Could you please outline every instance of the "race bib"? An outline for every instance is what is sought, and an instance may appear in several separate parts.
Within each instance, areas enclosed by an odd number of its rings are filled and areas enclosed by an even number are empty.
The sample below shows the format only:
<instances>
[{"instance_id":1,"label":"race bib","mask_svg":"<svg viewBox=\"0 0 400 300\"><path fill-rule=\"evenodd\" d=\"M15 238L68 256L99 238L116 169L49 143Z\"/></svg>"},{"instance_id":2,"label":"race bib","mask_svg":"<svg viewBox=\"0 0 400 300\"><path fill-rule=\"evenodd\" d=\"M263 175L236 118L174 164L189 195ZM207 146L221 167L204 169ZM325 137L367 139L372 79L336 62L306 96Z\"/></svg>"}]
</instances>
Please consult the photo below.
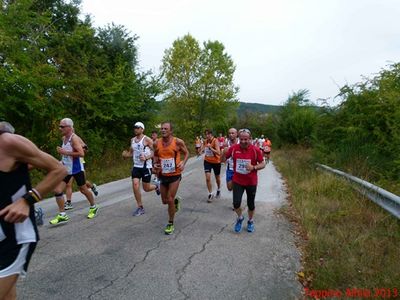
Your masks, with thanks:
<instances>
[{"instance_id":1,"label":"race bib","mask_svg":"<svg viewBox=\"0 0 400 300\"><path fill-rule=\"evenodd\" d=\"M206 147L205 150L205 156L214 156L214 154L212 150L211 151L210 147Z\"/></svg>"},{"instance_id":2,"label":"race bib","mask_svg":"<svg viewBox=\"0 0 400 300\"><path fill-rule=\"evenodd\" d=\"M175 160L174 158L171 158L167 159L161 159L161 165L162 173L167 174L167 173L171 173L175 172L176 169L175 164Z\"/></svg>"},{"instance_id":3,"label":"race bib","mask_svg":"<svg viewBox=\"0 0 400 300\"><path fill-rule=\"evenodd\" d=\"M233 162L233 160L231 156L228 160L227 158L227 165L229 170L234 171Z\"/></svg>"},{"instance_id":4,"label":"race bib","mask_svg":"<svg viewBox=\"0 0 400 300\"><path fill-rule=\"evenodd\" d=\"M242 174L248 174L251 172L246 169L246 167L247 165L251 163L251 159L237 159L236 162L236 172Z\"/></svg>"},{"instance_id":5,"label":"race bib","mask_svg":"<svg viewBox=\"0 0 400 300\"><path fill-rule=\"evenodd\" d=\"M139 165L144 163L140 160L140 154L142 154L138 151L134 151L133 156L133 160L135 165Z\"/></svg>"}]
</instances>

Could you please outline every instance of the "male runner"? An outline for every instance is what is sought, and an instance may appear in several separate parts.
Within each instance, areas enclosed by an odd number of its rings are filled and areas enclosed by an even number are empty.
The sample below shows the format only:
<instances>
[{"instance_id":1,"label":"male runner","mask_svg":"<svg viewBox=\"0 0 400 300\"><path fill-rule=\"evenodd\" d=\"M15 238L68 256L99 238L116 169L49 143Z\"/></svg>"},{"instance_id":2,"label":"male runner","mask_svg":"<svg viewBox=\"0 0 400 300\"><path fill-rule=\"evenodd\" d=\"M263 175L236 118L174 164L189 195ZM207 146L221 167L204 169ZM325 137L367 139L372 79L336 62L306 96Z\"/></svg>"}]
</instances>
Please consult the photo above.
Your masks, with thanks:
<instances>
[{"instance_id":1,"label":"male runner","mask_svg":"<svg viewBox=\"0 0 400 300\"><path fill-rule=\"evenodd\" d=\"M50 225L56 225L67 222L69 221L69 217L65 212L65 202L63 192L67 183L73 176L77 184L81 193L85 195L90 205L87 217L89 219L93 219L97 215L99 207L95 203L94 197L86 185L86 181L83 164L80 158L85 156L80 137L74 133L74 124L71 118L65 118L60 121L59 129L63 137L62 140L62 147L57 147L57 151L62 157L62 163L67 169L68 174L55 189L55 196L59 209L59 213L54 219L50 220Z\"/></svg>"},{"instance_id":2,"label":"male runner","mask_svg":"<svg viewBox=\"0 0 400 300\"><path fill-rule=\"evenodd\" d=\"M53 157L41 151L29 140L19 135L13 133L12 126L5 122L0 122L5 124L0 124L0 299L16 299L16 283L19 275L25 276L29 262L39 238L34 216L34 204L50 191L67 175L66 169ZM47 174L38 184L35 188L32 188L28 171L28 164L34 167L45 170Z\"/></svg>"},{"instance_id":3,"label":"male runner","mask_svg":"<svg viewBox=\"0 0 400 300\"><path fill-rule=\"evenodd\" d=\"M229 148L227 152L224 154L226 158L232 157L234 166L233 185L233 203L237 217L236 223L234 229L238 234L241 230L244 218L242 215L241 202L244 191L246 191L247 197L248 215L247 232L254 232L254 220L253 220L255 209L255 199L258 180L257 171L264 168L265 164L262 152L255 146L251 142L251 132L247 129L241 129L239 132L239 139L240 143L236 144Z\"/></svg>"},{"instance_id":4,"label":"male runner","mask_svg":"<svg viewBox=\"0 0 400 300\"><path fill-rule=\"evenodd\" d=\"M180 206L179 197L175 197L181 180L181 174L189 157L189 153L184 141L173 136L173 130L171 122L165 122L161 124L161 132L162 138L158 139L157 143L155 146L155 165L159 173L160 186L162 203L168 205L168 209L169 221L165 229L165 234L172 234L174 231L174 217ZM183 160L181 160L181 154L183 154Z\"/></svg>"},{"instance_id":5,"label":"male runner","mask_svg":"<svg viewBox=\"0 0 400 300\"><path fill-rule=\"evenodd\" d=\"M202 146L201 152L205 152L204 163L204 168L206 179L207 188L209 193L207 201L209 203L211 203L213 198L211 178L211 171L214 171L215 178L217 186L216 198L219 198L221 193L220 188L221 183L220 180L221 161L220 158L220 149L219 144L217 140L213 135L212 129L205 130L206 138Z\"/></svg>"},{"instance_id":6,"label":"male runner","mask_svg":"<svg viewBox=\"0 0 400 300\"><path fill-rule=\"evenodd\" d=\"M150 184L152 171L153 143L152 139L143 134L145 128L143 122L136 122L134 125L134 130L135 136L131 140L131 146L128 151L124 150L122 154L124 158L133 157L133 167L131 172L133 193L137 203L137 207L132 216L138 216L143 215L145 211L143 206L140 188L140 181L141 179L144 192L156 191L159 196L160 193L158 183L154 184Z\"/></svg>"}]
</instances>

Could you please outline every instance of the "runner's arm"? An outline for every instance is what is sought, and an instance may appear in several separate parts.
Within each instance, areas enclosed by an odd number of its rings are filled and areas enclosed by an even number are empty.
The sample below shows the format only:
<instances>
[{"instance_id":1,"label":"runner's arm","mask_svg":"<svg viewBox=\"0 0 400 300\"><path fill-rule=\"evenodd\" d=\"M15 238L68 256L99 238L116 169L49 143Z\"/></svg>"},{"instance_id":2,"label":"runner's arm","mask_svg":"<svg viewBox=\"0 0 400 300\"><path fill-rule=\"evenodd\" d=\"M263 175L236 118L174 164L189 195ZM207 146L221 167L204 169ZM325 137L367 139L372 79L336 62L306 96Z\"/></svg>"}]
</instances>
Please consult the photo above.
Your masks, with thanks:
<instances>
[{"instance_id":1,"label":"runner's arm","mask_svg":"<svg viewBox=\"0 0 400 300\"><path fill-rule=\"evenodd\" d=\"M7 151L8 154L14 158L16 162L21 162L29 164L37 168L47 171L47 175L38 184L34 189L36 198L38 195L39 201L45 195L54 189L57 184L68 174L64 166L52 156L38 149L30 140L18 135L13 135L8 137L3 146ZM4 220L11 223L23 222L29 215L29 204L24 198L20 198L0 211L0 216L4 217Z\"/></svg>"},{"instance_id":2,"label":"runner's arm","mask_svg":"<svg viewBox=\"0 0 400 300\"><path fill-rule=\"evenodd\" d=\"M189 152L183 140L177 138L177 144L179 148L179 150L183 153L184 157L183 159L177 167L183 171L187 161L189 157Z\"/></svg>"},{"instance_id":3,"label":"runner's arm","mask_svg":"<svg viewBox=\"0 0 400 300\"><path fill-rule=\"evenodd\" d=\"M133 151L132 147L129 147L129 150L124 150L122 153L122 157L125 158L129 158L133 156ZM132 140L131 138L131 142L132 144Z\"/></svg>"},{"instance_id":4,"label":"runner's arm","mask_svg":"<svg viewBox=\"0 0 400 300\"><path fill-rule=\"evenodd\" d=\"M253 165L253 170L260 170L265 168L266 164L264 160L263 155L261 151L262 150L256 149L256 156L257 154L256 161L257 161L256 165Z\"/></svg>"}]
</instances>

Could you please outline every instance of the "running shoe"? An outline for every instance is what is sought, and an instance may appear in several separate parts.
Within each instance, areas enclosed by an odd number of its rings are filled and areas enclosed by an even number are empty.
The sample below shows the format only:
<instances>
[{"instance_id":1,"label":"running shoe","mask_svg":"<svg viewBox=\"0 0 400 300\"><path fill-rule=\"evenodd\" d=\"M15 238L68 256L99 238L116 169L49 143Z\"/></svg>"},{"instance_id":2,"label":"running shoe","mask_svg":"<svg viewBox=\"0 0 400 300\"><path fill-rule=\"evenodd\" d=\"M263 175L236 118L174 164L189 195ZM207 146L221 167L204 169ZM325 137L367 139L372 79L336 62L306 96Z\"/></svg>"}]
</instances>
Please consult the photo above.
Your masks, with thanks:
<instances>
[{"instance_id":1,"label":"running shoe","mask_svg":"<svg viewBox=\"0 0 400 300\"><path fill-rule=\"evenodd\" d=\"M99 209L99 206L97 205L93 208L89 208L89 212L87 216L88 219L92 219L96 217Z\"/></svg>"},{"instance_id":2,"label":"running shoe","mask_svg":"<svg viewBox=\"0 0 400 300\"><path fill-rule=\"evenodd\" d=\"M213 201L213 194L209 194L208 197L207 202L210 203Z\"/></svg>"},{"instance_id":3,"label":"running shoe","mask_svg":"<svg viewBox=\"0 0 400 300\"><path fill-rule=\"evenodd\" d=\"M156 185L156 189L155 190L158 196L159 194L160 196L161 191L160 193L160 181L157 181L153 183Z\"/></svg>"},{"instance_id":4,"label":"running shoe","mask_svg":"<svg viewBox=\"0 0 400 300\"><path fill-rule=\"evenodd\" d=\"M38 207L39 208L35 208L35 211L34 209L36 223L38 226L43 225L44 221L43 223L43 212L42 208Z\"/></svg>"},{"instance_id":5,"label":"running shoe","mask_svg":"<svg viewBox=\"0 0 400 300\"><path fill-rule=\"evenodd\" d=\"M174 224L168 223L170 224L167 224L164 232L166 233L164 234L171 235L174 231Z\"/></svg>"},{"instance_id":6,"label":"running shoe","mask_svg":"<svg viewBox=\"0 0 400 300\"><path fill-rule=\"evenodd\" d=\"M243 215L241 218L237 218L236 224L235 224L234 228L235 232L239 233L241 231L242 227L242 223L244 219Z\"/></svg>"},{"instance_id":7,"label":"running shoe","mask_svg":"<svg viewBox=\"0 0 400 300\"><path fill-rule=\"evenodd\" d=\"M97 185L93 183L91 189L95 196L99 196L98 195Z\"/></svg>"},{"instance_id":8,"label":"running shoe","mask_svg":"<svg viewBox=\"0 0 400 300\"><path fill-rule=\"evenodd\" d=\"M57 224L65 223L69 221L69 219L68 215L64 214L65 215L58 214L55 218L49 221L50 224L53 225L59 225Z\"/></svg>"},{"instance_id":9,"label":"running shoe","mask_svg":"<svg viewBox=\"0 0 400 300\"><path fill-rule=\"evenodd\" d=\"M144 214L145 212L144 208L139 207L133 212L133 216L139 216Z\"/></svg>"},{"instance_id":10,"label":"running shoe","mask_svg":"<svg viewBox=\"0 0 400 300\"><path fill-rule=\"evenodd\" d=\"M218 200L221 196L221 191L219 190L218 189L216 193L216 197Z\"/></svg>"},{"instance_id":11,"label":"running shoe","mask_svg":"<svg viewBox=\"0 0 400 300\"><path fill-rule=\"evenodd\" d=\"M64 208L65 210L69 210L73 209L73 205L72 205L71 201L66 201L64 204Z\"/></svg>"},{"instance_id":12,"label":"running shoe","mask_svg":"<svg viewBox=\"0 0 400 300\"><path fill-rule=\"evenodd\" d=\"M177 213L180 209L181 204L181 200L182 200L180 196L176 196L174 200L175 210L176 210L175 213Z\"/></svg>"},{"instance_id":13,"label":"running shoe","mask_svg":"<svg viewBox=\"0 0 400 300\"><path fill-rule=\"evenodd\" d=\"M248 221L247 224L247 231L251 233L254 232L255 228L254 225L254 221Z\"/></svg>"}]
</instances>

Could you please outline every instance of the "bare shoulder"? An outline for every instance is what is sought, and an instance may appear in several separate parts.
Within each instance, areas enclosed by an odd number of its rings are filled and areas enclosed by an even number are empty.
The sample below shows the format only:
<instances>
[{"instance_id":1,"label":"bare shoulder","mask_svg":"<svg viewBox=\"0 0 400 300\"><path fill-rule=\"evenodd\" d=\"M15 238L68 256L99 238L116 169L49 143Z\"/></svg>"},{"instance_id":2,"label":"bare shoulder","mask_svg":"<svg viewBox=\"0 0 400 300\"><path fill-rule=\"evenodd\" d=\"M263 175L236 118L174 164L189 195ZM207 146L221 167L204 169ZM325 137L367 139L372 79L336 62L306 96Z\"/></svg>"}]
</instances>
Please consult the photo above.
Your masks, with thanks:
<instances>
[{"instance_id":1,"label":"bare shoulder","mask_svg":"<svg viewBox=\"0 0 400 300\"><path fill-rule=\"evenodd\" d=\"M183 140L179 138L176 138L176 144L180 146L185 146L185 144Z\"/></svg>"},{"instance_id":2,"label":"bare shoulder","mask_svg":"<svg viewBox=\"0 0 400 300\"><path fill-rule=\"evenodd\" d=\"M30 147L34 144L31 141L24 137L16 134L7 133L3 133L0 137L0 147L5 151L9 151L22 150Z\"/></svg>"},{"instance_id":3,"label":"bare shoulder","mask_svg":"<svg viewBox=\"0 0 400 300\"><path fill-rule=\"evenodd\" d=\"M35 144L28 139L20 135L14 134L5 133L0 136L0 153L10 158L13 158L19 161L24 162L29 162L29 158L32 157L37 156L40 151Z\"/></svg>"},{"instance_id":4,"label":"bare shoulder","mask_svg":"<svg viewBox=\"0 0 400 300\"><path fill-rule=\"evenodd\" d=\"M145 140L146 144L151 145L153 144L153 140L148 136L145 136Z\"/></svg>"}]
</instances>

